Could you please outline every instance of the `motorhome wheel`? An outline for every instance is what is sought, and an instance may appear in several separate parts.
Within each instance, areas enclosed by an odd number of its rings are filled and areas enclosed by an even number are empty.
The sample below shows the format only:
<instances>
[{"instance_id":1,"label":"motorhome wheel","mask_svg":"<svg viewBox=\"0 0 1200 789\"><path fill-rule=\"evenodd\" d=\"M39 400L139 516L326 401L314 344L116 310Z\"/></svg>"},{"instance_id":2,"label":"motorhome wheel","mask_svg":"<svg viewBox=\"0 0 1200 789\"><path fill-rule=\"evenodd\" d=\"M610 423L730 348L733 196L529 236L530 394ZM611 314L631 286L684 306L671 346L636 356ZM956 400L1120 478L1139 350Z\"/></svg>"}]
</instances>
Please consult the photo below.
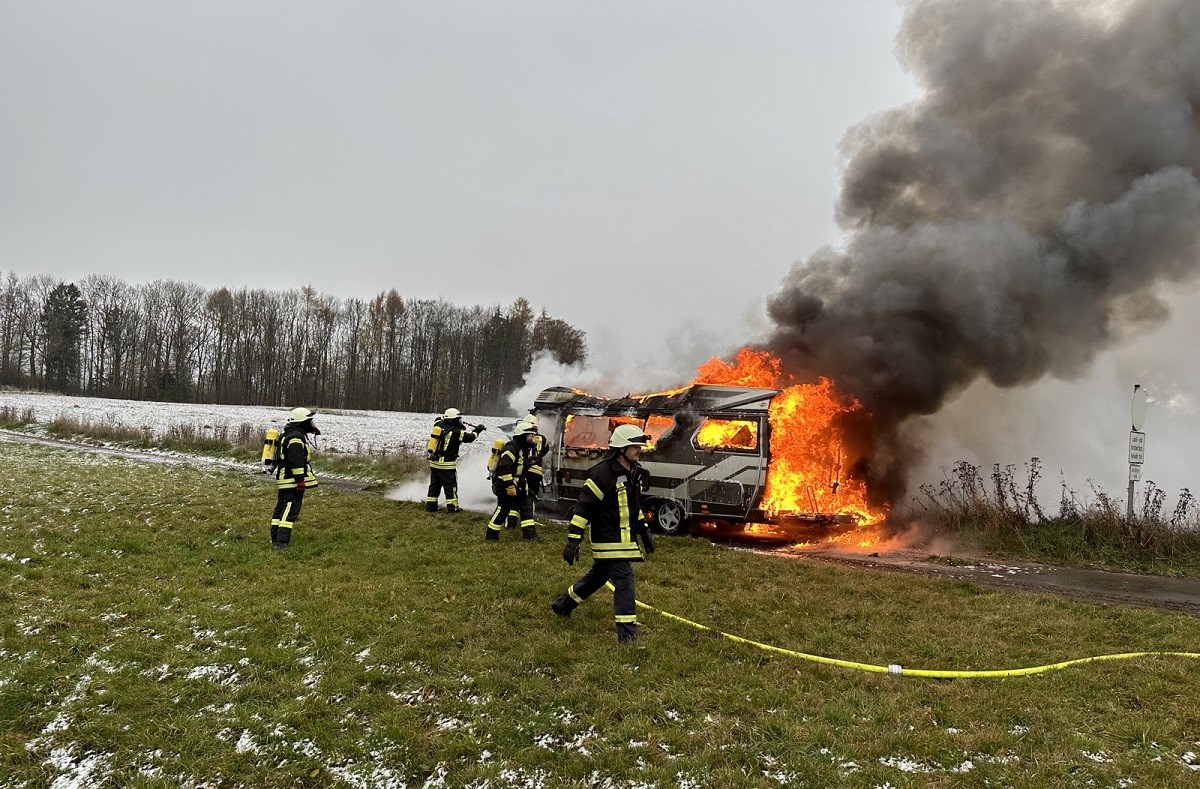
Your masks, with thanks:
<instances>
[{"instance_id":1,"label":"motorhome wheel","mask_svg":"<svg viewBox=\"0 0 1200 789\"><path fill-rule=\"evenodd\" d=\"M687 532L686 516L683 507L679 502L672 500L664 500L655 507L655 520L662 533L672 536L684 534Z\"/></svg>"}]
</instances>

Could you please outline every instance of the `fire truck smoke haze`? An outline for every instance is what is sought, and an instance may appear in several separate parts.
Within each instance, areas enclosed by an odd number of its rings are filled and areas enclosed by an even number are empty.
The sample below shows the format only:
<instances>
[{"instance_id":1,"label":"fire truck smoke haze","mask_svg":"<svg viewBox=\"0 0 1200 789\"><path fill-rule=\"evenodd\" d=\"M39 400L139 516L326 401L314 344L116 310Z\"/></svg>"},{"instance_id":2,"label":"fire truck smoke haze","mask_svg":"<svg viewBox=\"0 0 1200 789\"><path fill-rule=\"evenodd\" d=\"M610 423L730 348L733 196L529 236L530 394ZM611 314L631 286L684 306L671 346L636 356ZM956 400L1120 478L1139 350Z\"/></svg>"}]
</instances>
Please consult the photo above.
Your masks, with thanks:
<instances>
[{"instance_id":1,"label":"fire truck smoke haze","mask_svg":"<svg viewBox=\"0 0 1200 789\"><path fill-rule=\"evenodd\" d=\"M1200 274L1200 121L1200 4L1192 0L1130 0L1119 2L1043 0L916 0L908 8L896 51L925 89L920 101L875 116L850 131L843 142L843 180L837 214L847 234L842 248L825 248L795 265L767 307L776 328L767 345L801 381L828 375L873 414L873 484L888 497L900 493L920 453L906 420L935 413L978 381L1004 388L1027 386L1046 377L1073 381L1089 373L1099 353L1163 323L1169 315L1168 290Z\"/></svg>"}]
</instances>

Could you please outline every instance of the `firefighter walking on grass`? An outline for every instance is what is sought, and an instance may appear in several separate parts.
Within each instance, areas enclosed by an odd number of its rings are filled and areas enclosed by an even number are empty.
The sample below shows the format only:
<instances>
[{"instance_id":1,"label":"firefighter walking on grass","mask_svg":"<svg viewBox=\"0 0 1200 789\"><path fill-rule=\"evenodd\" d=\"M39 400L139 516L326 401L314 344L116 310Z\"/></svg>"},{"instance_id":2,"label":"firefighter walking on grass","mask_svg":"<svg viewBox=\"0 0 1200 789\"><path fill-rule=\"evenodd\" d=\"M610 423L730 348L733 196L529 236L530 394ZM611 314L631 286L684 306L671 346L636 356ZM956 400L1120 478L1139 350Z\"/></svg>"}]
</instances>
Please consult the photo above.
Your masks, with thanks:
<instances>
[{"instance_id":1,"label":"firefighter walking on grass","mask_svg":"<svg viewBox=\"0 0 1200 789\"><path fill-rule=\"evenodd\" d=\"M426 511L437 512L441 491L445 492L447 513L455 513L460 511L458 496L457 475L457 463L461 444L473 442L485 429L485 425L477 425L471 430L467 430L463 423L460 411L456 408L449 408L435 421L427 446L430 470L430 483L426 500Z\"/></svg>"},{"instance_id":2,"label":"firefighter walking on grass","mask_svg":"<svg viewBox=\"0 0 1200 789\"><path fill-rule=\"evenodd\" d=\"M320 431L313 422L316 412L299 406L291 411L279 443L275 472L277 483L277 501L271 523L271 536L273 549L281 550L289 547L293 529L300 516L305 491L317 487L318 482L311 465L311 446L308 435L319 435Z\"/></svg>"},{"instance_id":3,"label":"firefighter walking on grass","mask_svg":"<svg viewBox=\"0 0 1200 789\"><path fill-rule=\"evenodd\" d=\"M533 515L533 500L530 494L531 470L536 462L531 438L538 432L532 423L524 418L515 425L512 439L502 447L492 478L492 489L497 498L497 507L487 525L485 537L489 541L499 541L501 532L507 524L519 522L523 540L537 540L536 522Z\"/></svg>"},{"instance_id":4,"label":"firefighter walking on grass","mask_svg":"<svg viewBox=\"0 0 1200 789\"><path fill-rule=\"evenodd\" d=\"M606 457L592 468L577 500L568 530L568 537L562 556L572 566L578 558L584 534L590 530L593 559L592 567L551 604L552 610L559 616L568 617L575 608L608 582L614 586L614 605L617 636L620 642L632 642L638 638L633 562L641 562L644 557L636 541L639 537L646 553L655 551L655 543L642 516L641 493L645 472L639 464L642 449L651 438L634 425L621 424L612 432Z\"/></svg>"}]
</instances>

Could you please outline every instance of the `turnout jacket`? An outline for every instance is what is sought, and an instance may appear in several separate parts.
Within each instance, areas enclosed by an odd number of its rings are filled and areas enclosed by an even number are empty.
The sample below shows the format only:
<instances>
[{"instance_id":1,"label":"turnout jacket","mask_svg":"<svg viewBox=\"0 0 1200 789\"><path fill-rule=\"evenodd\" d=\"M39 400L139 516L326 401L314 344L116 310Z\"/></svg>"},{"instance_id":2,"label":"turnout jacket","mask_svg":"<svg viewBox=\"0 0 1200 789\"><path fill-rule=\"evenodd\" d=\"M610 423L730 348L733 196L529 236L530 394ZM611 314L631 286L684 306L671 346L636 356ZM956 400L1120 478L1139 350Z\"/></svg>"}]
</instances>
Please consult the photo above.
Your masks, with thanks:
<instances>
[{"instance_id":1,"label":"turnout jacket","mask_svg":"<svg viewBox=\"0 0 1200 789\"><path fill-rule=\"evenodd\" d=\"M526 492L530 467L530 451L518 445L515 439L508 441L501 450L497 464L492 476L493 492L498 495L510 485L516 486L519 492Z\"/></svg>"},{"instance_id":2,"label":"turnout jacket","mask_svg":"<svg viewBox=\"0 0 1200 789\"><path fill-rule=\"evenodd\" d=\"M306 433L301 429L287 428L280 439L280 460L276 471L277 489L293 489L297 487L297 478L304 478L306 488L313 488L319 484L311 465L311 448L308 442Z\"/></svg>"},{"instance_id":3,"label":"turnout jacket","mask_svg":"<svg viewBox=\"0 0 1200 789\"><path fill-rule=\"evenodd\" d=\"M641 501L641 476L646 472L636 463L630 472L625 469L615 455L606 458L592 468L577 500L568 529L568 539L580 541L589 527L593 558L643 561L643 556L635 538L647 528L642 518Z\"/></svg>"},{"instance_id":4,"label":"turnout jacket","mask_svg":"<svg viewBox=\"0 0 1200 789\"><path fill-rule=\"evenodd\" d=\"M539 494L543 485L543 469L542 462L549 449L548 441L545 436L540 433L535 433L529 436L528 463L528 469L526 479L529 492L535 496Z\"/></svg>"},{"instance_id":5,"label":"turnout jacket","mask_svg":"<svg viewBox=\"0 0 1200 789\"><path fill-rule=\"evenodd\" d=\"M460 420L449 420L440 418L435 421L427 447L430 467L437 469L456 469L457 461L461 444L470 443L476 440L478 434L474 431L466 429Z\"/></svg>"}]
</instances>

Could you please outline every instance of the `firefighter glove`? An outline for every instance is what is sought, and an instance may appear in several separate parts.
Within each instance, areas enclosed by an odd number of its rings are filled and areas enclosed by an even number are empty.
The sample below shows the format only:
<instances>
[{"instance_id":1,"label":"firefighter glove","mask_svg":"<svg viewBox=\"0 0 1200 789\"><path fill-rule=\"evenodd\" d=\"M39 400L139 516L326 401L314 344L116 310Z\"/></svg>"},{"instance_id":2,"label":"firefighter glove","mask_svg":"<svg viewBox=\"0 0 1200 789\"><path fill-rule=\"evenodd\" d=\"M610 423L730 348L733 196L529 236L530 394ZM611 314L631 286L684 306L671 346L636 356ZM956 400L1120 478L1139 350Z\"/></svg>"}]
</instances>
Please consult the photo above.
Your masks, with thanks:
<instances>
[{"instance_id":1,"label":"firefighter glove","mask_svg":"<svg viewBox=\"0 0 1200 789\"><path fill-rule=\"evenodd\" d=\"M306 481L304 477L298 477L296 480L296 486L298 491L304 491L306 487Z\"/></svg>"},{"instance_id":2,"label":"firefighter glove","mask_svg":"<svg viewBox=\"0 0 1200 789\"><path fill-rule=\"evenodd\" d=\"M511 498L515 498L518 493L517 487L513 484L509 484L506 489L506 495Z\"/></svg>"},{"instance_id":3,"label":"firefighter glove","mask_svg":"<svg viewBox=\"0 0 1200 789\"><path fill-rule=\"evenodd\" d=\"M645 523L641 523L641 539L642 545L647 553L654 553L656 546L655 541L648 527Z\"/></svg>"},{"instance_id":4,"label":"firefighter glove","mask_svg":"<svg viewBox=\"0 0 1200 789\"><path fill-rule=\"evenodd\" d=\"M476 434L481 434L486 429L484 425L479 424L474 427Z\"/></svg>"},{"instance_id":5,"label":"firefighter glove","mask_svg":"<svg viewBox=\"0 0 1200 789\"><path fill-rule=\"evenodd\" d=\"M562 554L563 559L569 566L575 563L579 556L580 548L580 541L576 540L568 539L564 547Z\"/></svg>"}]
</instances>

